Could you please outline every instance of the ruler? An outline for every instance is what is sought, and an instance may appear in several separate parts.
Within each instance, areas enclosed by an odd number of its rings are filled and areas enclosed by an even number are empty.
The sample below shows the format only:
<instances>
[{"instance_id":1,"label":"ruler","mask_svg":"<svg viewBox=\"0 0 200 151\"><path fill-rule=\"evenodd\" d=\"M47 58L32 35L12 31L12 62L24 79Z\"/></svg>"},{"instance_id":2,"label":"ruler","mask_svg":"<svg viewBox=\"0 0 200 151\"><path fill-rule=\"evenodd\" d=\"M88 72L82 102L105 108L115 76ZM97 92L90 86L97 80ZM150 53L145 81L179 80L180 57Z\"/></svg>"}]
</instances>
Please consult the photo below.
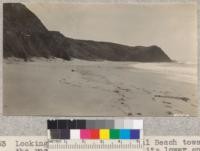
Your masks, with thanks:
<instances>
[{"instance_id":1,"label":"ruler","mask_svg":"<svg viewBox=\"0 0 200 151\"><path fill-rule=\"evenodd\" d=\"M143 149L143 140L49 140L48 147L49 151L66 151L71 150L75 151L80 150L90 150L92 151L97 150L106 151L110 150L127 151L142 151Z\"/></svg>"}]
</instances>

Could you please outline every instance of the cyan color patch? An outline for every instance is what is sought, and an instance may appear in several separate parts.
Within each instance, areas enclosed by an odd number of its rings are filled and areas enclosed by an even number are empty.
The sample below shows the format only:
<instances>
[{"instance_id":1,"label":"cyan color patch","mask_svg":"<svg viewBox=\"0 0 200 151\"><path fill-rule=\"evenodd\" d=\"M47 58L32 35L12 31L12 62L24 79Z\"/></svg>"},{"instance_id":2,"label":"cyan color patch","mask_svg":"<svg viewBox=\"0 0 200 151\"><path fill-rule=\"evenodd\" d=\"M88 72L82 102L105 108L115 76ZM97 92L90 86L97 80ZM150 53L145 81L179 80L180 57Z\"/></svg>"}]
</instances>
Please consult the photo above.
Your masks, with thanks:
<instances>
[{"instance_id":1,"label":"cyan color patch","mask_svg":"<svg viewBox=\"0 0 200 151\"><path fill-rule=\"evenodd\" d=\"M130 139L130 135L131 133L129 132L132 132L128 129L120 129L120 139Z\"/></svg>"}]
</instances>

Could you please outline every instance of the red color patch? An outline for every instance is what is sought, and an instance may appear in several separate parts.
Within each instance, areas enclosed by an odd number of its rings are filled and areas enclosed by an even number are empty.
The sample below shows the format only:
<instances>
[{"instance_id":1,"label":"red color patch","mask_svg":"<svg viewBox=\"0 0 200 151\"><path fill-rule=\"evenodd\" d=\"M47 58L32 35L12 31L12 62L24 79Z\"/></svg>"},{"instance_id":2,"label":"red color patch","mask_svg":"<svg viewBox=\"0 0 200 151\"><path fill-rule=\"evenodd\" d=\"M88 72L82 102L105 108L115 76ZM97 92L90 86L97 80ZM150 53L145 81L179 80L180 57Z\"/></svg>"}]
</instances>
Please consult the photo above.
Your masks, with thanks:
<instances>
[{"instance_id":1,"label":"red color patch","mask_svg":"<svg viewBox=\"0 0 200 151\"><path fill-rule=\"evenodd\" d=\"M97 129L92 129L90 133L91 135L91 139L99 139L99 130Z\"/></svg>"}]
</instances>

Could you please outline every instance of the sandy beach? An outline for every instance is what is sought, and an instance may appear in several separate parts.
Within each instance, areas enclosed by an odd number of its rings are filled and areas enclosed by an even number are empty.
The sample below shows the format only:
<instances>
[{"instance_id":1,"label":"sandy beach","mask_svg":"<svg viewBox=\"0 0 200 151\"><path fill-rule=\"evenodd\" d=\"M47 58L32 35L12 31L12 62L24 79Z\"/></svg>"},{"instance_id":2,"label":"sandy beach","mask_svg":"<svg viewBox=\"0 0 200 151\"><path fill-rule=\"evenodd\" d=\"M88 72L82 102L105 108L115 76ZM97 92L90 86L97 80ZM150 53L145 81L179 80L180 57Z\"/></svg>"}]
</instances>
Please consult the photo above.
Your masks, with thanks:
<instances>
[{"instance_id":1,"label":"sandy beach","mask_svg":"<svg viewBox=\"0 0 200 151\"><path fill-rule=\"evenodd\" d=\"M30 62L26 62L19 60L10 59L4 60L3 71L4 96L3 100L4 112L5 115L36 115L91 116L171 116L184 115L197 116L197 99L196 88L197 84L194 82L188 82L184 80L177 80L177 78L170 78L169 73L162 73L152 70L137 68L137 62L122 62L100 61L87 61L75 59L71 61L64 61L60 59L47 60L45 59L34 59Z\"/></svg>"}]
</instances>

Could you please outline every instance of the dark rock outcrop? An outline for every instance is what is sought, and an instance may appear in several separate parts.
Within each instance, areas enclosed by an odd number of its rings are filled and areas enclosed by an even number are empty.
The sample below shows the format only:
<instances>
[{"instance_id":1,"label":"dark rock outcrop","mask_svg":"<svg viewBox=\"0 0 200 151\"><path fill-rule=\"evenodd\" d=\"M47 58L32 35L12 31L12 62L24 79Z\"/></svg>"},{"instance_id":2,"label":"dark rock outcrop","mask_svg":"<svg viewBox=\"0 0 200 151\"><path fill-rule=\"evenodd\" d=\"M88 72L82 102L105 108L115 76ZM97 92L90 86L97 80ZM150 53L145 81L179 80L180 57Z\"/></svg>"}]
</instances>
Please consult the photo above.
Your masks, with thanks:
<instances>
[{"instance_id":1,"label":"dark rock outcrop","mask_svg":"<svg viewBox=\"0 0 200 151\"><path fill-rule=\"evenodd\" d=\"M67 60L71 59L70 58L66 51L66 47L62 46L61 43L54 39L52 32L48 31L38 18L30 11L23 5L18 3L4 3L3 6L3 53L4 57L9 57L13 56L15 57L27 59L33 57L33 56L38 57L46 57L44 58L55 57L62 58Z\"/></svg>"},{"instance_id":2,"label":"dark rock outcrop","mask_svg":"<svg viewBox=\"0 0 200 151\"><path fill-rule=\"evenodd\" d=\"M157 46L152 46L148 47L140 46L133 47L107 42L99 42L87 40L79 40L68 38L64 36L60 33L56 31L48 31L38 18L29 10L23 5L19 3L4 3L3 6L3 52L4 58L11 57L13 56L27 60L32 57L46 57L44 58L55 57L62 58L66 60L70 60L70 58L76 58L90 60L101 60L124 61L130 61L153 62L168 62L172 60L164 53L162 49Z\"/></svg>"}]
</instances>

